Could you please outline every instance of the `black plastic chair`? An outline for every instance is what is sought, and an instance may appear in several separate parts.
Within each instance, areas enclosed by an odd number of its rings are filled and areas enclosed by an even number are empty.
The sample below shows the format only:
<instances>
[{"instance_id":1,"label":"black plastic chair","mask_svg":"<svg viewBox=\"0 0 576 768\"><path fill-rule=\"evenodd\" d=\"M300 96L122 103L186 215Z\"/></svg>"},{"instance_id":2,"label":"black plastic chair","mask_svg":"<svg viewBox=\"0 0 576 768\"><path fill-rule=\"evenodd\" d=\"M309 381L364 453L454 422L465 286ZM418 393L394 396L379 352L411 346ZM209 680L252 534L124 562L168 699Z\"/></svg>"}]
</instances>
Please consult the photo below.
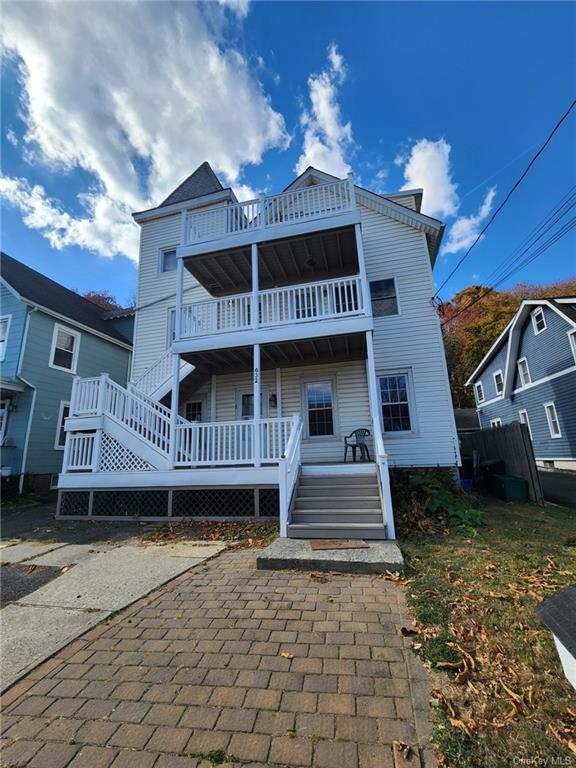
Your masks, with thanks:
<instances>
[{"instance_id":1,"label":"black plastic chair","mask_svg":"<svg viewBox=\"0 0 576 768\"><path fill-rule=\"evenodd\" d=\"M344 462L346 462L348 450L351 449L352 453L353 461L356 462L356 453L358 449L360 452L360 461L371 461L371 459L368 448L366 444L366 438L370 436L371 434L370 430L363 428L358 428L344 438L345 442Z\"/></svg>"}]
</instances>

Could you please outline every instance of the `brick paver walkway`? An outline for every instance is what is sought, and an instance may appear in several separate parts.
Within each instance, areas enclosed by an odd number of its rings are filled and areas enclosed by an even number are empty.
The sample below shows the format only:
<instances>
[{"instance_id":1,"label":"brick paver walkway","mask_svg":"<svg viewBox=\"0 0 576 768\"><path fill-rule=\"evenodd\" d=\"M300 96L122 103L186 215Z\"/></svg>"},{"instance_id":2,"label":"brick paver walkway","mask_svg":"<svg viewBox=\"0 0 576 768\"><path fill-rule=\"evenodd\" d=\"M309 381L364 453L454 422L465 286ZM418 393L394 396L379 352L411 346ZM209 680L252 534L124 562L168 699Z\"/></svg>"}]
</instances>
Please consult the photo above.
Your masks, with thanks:
<instances>
[{"instance_id":1,"label":"brick paver walkway","mask_svg":"<svg viewBox=\"0 0 576 768\"><path fill-rule=\"evenodd\" d=\"M398 630L408 622L402 587L372 576L327 575L325 582L300 573L256 571L253 551L228 552L187 573L79 639L18 684L4 699L2 766L29 766L35 768L192 768L209 766L222 749L230 763L327 768L393 768L392 740L424 744L428 734L428 684L425 672Z\"/></svg>"}]
</instances>

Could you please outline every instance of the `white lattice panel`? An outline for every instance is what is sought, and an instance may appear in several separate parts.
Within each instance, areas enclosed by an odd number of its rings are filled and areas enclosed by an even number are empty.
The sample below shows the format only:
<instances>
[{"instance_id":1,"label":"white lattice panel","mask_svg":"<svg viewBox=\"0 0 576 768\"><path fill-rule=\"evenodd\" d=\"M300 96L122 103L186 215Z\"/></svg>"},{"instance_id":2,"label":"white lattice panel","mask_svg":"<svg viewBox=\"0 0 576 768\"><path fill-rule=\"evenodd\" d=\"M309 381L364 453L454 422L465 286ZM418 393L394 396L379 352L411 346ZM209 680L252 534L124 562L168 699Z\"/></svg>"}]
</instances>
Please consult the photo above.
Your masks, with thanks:
<instances>
[{"instance_id":1,"label":"white lattice panel","mask_svg":"<svg viewBox=\"0 0 576 768\"><path fill-rule=\"evenodd\" d=\"M149 463L124 446L114 438L108 434L104 432L102 438L99 466L99 471L106 472L147 471L154 469Z\"/></svg>"}]
</instances>

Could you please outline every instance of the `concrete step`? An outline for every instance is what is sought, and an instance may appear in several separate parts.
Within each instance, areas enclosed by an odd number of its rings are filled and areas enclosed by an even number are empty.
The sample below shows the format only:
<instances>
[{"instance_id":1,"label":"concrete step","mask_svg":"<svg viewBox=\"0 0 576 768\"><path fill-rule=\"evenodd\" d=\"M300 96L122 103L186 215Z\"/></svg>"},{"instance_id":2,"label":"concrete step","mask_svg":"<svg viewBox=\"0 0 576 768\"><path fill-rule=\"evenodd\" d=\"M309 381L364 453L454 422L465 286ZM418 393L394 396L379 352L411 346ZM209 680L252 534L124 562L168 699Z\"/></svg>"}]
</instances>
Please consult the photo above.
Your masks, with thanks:
<instances>
[{"instance_id":1,"label":"concrete step","mask_svg":"<svg viewBox=\"0 0 576 768\"><path fill-rule=\"evenodd\" d=\"M378 490L376 486L372 485L339 486L336 488L328 485L322 486L306 486L300 485L297 492L298 496L305 497L329 497L333 498L354 497L371 496L377 494Z\"/></svg>"},{"instance_id":2,"label":"concrete step","mask_svg":"<svg viewBox=\"0 0 576 768\"><path fill-rule=\"evenodd\" d=\"M356 511L344 510L338 512L318 510L305 510L293 512L292 516L291 523L295 524L308 523L315 523L329 526L335 523L363 523L377 525L382 525L382 515L381 511L361 510Z\"/></svg>"},{"instance_id":3,"label":"concrete step","mask_svg":"<svg viewBox=\"0 0 576 768\"><path fill-rule=\"evenodd\" d=\"M298 493L295 500L295 509L302 509L381 509L380 497L377 495L371 495L347 497L302 496Z\"/></svg>"},{"instance_id":4,"label":"concrete step","mask_svg":"<svg viewBox=\"0 0 576 768\"><path fill-rule=\"evenodd\" d=\"M303 485L333 485L357 485L377 483L377 477L373 474L328 475L306 475L302 474L300 482Z\"/></svg>"},{"instance_id":5,"label":"concrete step","mask_svg":"<svg viewBox=\"0 0 576 768\"><path fill-rule=\"evenodd\" d=\"M324 538L328 539L343 538L366 539L374 540L379 539L386 539L386 529L384 525L376 525L368 523L334 523L330 524L316 523L290 523L287 530L289 538Z\"/></svg>"}]
</instances>

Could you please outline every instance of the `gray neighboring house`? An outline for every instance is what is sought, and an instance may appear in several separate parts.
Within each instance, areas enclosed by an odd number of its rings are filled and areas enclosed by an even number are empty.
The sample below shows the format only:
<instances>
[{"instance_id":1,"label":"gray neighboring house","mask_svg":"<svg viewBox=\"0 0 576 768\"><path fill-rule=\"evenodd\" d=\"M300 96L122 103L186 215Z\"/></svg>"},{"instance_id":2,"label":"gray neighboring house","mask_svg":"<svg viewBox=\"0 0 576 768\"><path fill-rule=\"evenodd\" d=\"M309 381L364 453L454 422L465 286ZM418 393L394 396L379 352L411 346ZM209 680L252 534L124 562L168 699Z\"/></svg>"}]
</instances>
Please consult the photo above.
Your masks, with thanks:
<instances>
[{"instance_id":1,"label":"gray neighboring house","mask_svg":"<svg viewBox=\"0 0 576 768\"><path fill-rule=\"evenodd\" d=\"M65 438L63 426L68 410L74 376L93 377L105 372L117 383L125 385L128 379L131 357L134 315L133 311L107 312L97 305L1 252L0 301L0 436L2 476L20 476L19 487L22 492L24 476L29 476L31 487L41 493L55 486L61 469Z\"/></svg>"},{"instance_id":2,"label":"gray neighboring house","mask_svg":"<svg viewBox=\"0 0 576 768\"><path fill-rule=\"evenodd\" d=\"M558 298L525 300L507 327L495 342L466 383L473 387L482 430L496 427L518 420L527 425L532 439L536 461L541 467L570 470L576 470L576 296Z\"/></svg>"}]
</instances>

